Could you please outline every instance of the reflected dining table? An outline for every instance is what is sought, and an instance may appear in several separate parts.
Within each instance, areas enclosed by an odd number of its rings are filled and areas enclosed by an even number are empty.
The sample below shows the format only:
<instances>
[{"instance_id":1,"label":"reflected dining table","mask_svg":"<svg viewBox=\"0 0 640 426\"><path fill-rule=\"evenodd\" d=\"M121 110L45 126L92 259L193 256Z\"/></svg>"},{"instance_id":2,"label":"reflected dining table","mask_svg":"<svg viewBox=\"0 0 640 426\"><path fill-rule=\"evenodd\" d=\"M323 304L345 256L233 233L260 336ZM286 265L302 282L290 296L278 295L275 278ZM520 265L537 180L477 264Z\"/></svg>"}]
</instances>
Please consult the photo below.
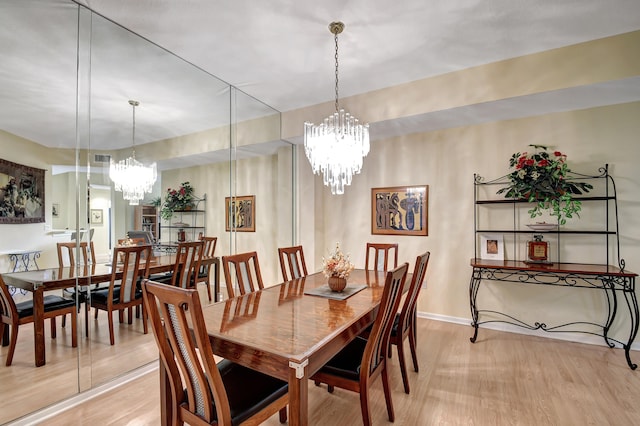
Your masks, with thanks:
<instances>
[{"instance_id":1,"label":"reflected dining table","mask_svg":"<svg viewBox=\"0 0 640 426\"><path fill-rule=\"evenodd\" d=\"M39 367L46 364L44 328L44 293L48 291L62 289L76 286L83 286L110 281L112 273L112 264L93 264L70 267L53 268L11 273L3 273L2 277L7 285L31 292L33 296L34 315L34 331L35 365ZM175 263L176 255L153 256L150 262L150 274L166 272L171 271ZM202 259L203 261L214 265L215 272L214 277L214 283L217 295L219 284L219 257ZM8 344L8 328L5 327L5 336L2 336L3 345Z\"/></svg>"},{"instance_id":2,"label":"reflected dining table","mask_svg":"<svg viewBox=\"0 0 640 426\"><path fill-rule=\"evenodd\" d=\"M353 270L348 281L348 287L365 285L363 289L342 300L304 293L327 285L327 278L320 272L203 307L203 315L214 354L234 362L288 382L289 388L289 425L308 425L308 379L369 325L374 321L383 291L386 272ZM173 414L170 385L163 365L160 361L160 370L162 425L168 425ZM412 278L408 275L407 282Z\"/></svg>"}]
</instances>

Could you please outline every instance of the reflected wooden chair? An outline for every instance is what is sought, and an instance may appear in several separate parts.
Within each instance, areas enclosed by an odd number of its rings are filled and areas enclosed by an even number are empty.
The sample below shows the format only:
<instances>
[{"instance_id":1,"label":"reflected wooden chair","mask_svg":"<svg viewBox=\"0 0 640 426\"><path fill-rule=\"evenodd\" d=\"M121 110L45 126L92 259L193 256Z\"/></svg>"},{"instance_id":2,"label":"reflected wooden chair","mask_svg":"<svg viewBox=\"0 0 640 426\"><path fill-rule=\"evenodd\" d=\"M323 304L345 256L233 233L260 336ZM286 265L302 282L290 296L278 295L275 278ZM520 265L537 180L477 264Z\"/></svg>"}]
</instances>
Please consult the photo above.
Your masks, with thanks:
<instances>
[{"instance_id":1,"label":"reflected wooden chair","mask_svg":"<svg viewBox=\"0 0 640 426\"><path fill-rule=\"evenodd\" d=\"M365 269L370 270L387 271L391 268L396 268L398 263L398 244L367 243L366 250ZM391 259L393 259L393 262L390 266Z\"/></svg>"},{"instance_id":2,"label":"reflected wooden chair","mask_svg":"<svg viewBox=\"0 0 640 426\"><path fill-rule=\"evenodd\" d=\"M114 248L114 260L122 256L123 264L112 268L111 281L108 288L99 289L92 292L90 302L95 309L107 311L109 325L110 341L111 345L115 344L113 317L113 311L119 311L119 322L124 323L124 310L128 309L128 323L132 325L132 308L142 306L142 316L144 335L148 332L144 305L141 290L137 284L148 277L151 255L151 245L146 245L137 246L119 247ZM121 278L116 277L121 273Z\"/></svg>"},{"instance_id":3,"label":"reflected wooden chair","mask_svg":"<svg viewBox=\"0 0 640 426\"><path fill-rule=\"evenodd\" d=\"M11 327L11 334L8 342L3 341L3 346L9 345L9 349L6 361L6 366L11 366L17 341L19 326L34 322L33 309L33 301L31 300L19 303L15 303L5 283L0 275L0 336L5 336L5 327ZM50 319L51 331L51 339L57 338L56 327L56 316L62 316L71 315L71 321L72 325L71 329L72 347L77 347L77 315L75 301L55 295L44 295L44 319Z\"/></svg>"},{"instance_id":4,"label":"reflected wooden chair","mask_svg":"<svg viewBox=\"0 0 640 426\"><path fill-rule=\"evenodd\" d=\"M171 424L210 425L258 425L279 411L281 424L287 421L288 387L286 382L226 360L216 364L203 316L201 303L197 290L172 287L150 281L144 281L142 285L144 298L154 336L160 352L160 357L170 382L169 390L172 402L172 418L167 420Z\"/></svg>"},{"instance_id":5,"label":"reflected wooden chair","mask_svg":"<svg viewBox=\"0 0 640 426\"><path fill-rule=\"evenodd\" d=\"M226 285L229 298L235 297L234 283L237 283L238 288L241 295L264 288L260 270L257 252L252 252L242 253L234 255L223 256L222 261ZM233 268L233 276L230 269Z\"/></svg>"},{"instance_id":6,"label":"reflected wooden chair","mask_svg":"<svg viewBox=\"0 0 640 426\"><path fill-rule=\"evenodd\" d=\"M304 258L303 247L301 246L278 248L278 255L283 278L285 282L291 280L299 278L308 275L308 274Z\"/></svg>"},{"instance_id":7,"label":"reflected wooden chair","mask_svg":"<svg viewBox=\"0 0 640 426\"><path fill-rule=\"evenodd\" d=\"M401 312L396 314L390 336L389 357L391 354L391 345L396 345L400 362L400 366L405 393L410 394L410 389L407 374L404 353L404 341L408 338L415 372L419 372L416 350L416 307L418 296L424 280L430 255L429 251L417 257L410 285L402 306Z\"/></svg>"},{"instance_id":8,"label":"reflected wooden chair","mask_svg":"<svg viewBox=\"0 0 640 426\"><path fill-rule=\"evenodd\" d=\"M212 300L210 275L211 273L211 267L212 263L210 262L214 257L215 250L217 243L217 237L210 237L204 236L200 238L204 242L203 257L207 259L208 261L201 264L197 278L196 284L205 283L207 290L209 302L213 301Z\"/></svg>"},{"instance_id":9,"label":"reflected wooden chair","mask_svg":"<svg viewBox=\"0 0 640 426\"><path fill-rule=\"evenodd\" d=\"M381 376L382 380L389 421L393 422L395 418L387 367L387 355L390 335L393 322L399 306L408 268L408 262L386 274L385 284L379 308L369 338L365 339L359 336L352 341L310 378L317 383L327 383L329 392L333 392L334 386L359 393L363 423L367 426L371 424L371 411L369 405L369 396L370 388L374 380Z\"/></svg>"},{"instance_id":10,"label":"reflected wooden chair","mask_svg":"<svg viewBox=\"0 0 640 426\"><path fill-rule=\"evenodd\" d=\"M93 241L88 242L84 241L79 243L76 241L70 241L68 242L59 242L56 244L59 268L74 266L84 266L95 263L95 251ZM88 286L81 286L76 294L76 287L63 288L62 297L76 301L76 297L78 305L85 303L85 334L88 338L89 332L89 312L90 308L88 300L89 298L89 290ZM66 324L66 317L62 319L64 327Z\"/></svg>"},{"instance_id":11,"label":"reflected wooden chair","mask_svg":"<svg viewBox=\"0 0 640 426\"><path fill-rule=\"evenodd\" d=\"M175 255L175 261L171 272L167 274L163 274L151 277L150 280L184 288L196 288L197 277L202 260L204 245L204 241L196 241L194 242L184 242L178 244Z\"/></svg>"}]
</instances>

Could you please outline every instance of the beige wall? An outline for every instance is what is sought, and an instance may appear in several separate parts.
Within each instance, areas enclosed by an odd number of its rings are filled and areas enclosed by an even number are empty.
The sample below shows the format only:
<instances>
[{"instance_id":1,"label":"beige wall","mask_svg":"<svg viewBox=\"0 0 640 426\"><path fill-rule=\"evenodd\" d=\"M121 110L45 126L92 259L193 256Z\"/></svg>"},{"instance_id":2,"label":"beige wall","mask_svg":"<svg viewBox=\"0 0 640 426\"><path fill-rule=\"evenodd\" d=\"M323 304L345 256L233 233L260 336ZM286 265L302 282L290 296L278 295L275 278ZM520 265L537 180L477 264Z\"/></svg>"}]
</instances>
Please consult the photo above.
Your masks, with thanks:
<instances>
[{"instance_id":1,"label":"beige wall","mask_svg":"<svg viewBox=\"0 0 640 426\"><path fill-rule=\"evenodd\" d=\"M640 271L640 170L637 166L640 150L637 136L640 132L640 102L630 103L502 121L415 134L374 142L362 170L342 196L334 196L323 186L321 177L313 176L302 149L298 154L299 175L300 242L313 250L308 262L311 270L321 269L321 256L339 240L359 268L364 265L365 241L399 242L401 260L412 264L418 254L428 250L432 253L427 279L428 287L421 295L418 308L421 313L464 323L470 323L468 288L471 271L468 260L474 256L473 177L475 172L490 180L508 173L508 160L514 152L527 150L529 144L548 145L565 152L574 171L597 175L598 168L608 163L618 189L621 253L629 270ZM640 41L640 31L619 36L474 68L350 98L342 104L359 118L379 120L481 102L640 75L640 64L632 50ZM478 301L484 306L510 312L530 321L547 320L549 324L577 319L602 322L606 314L602 291L514 286L497 283L482 286ZM370 230L370 197L371 187L429 184L429 237L373 236ZM602 251L565 238L568 248L563 251L566 261L604 263ZM303 120L321 114L325 105L282 114L284 138L300 134ZM625 306L620 312L612 332L616 338L627 341L629 326ZM581 226L593 219L583 214Z\"/></svg>"}]
</instances>

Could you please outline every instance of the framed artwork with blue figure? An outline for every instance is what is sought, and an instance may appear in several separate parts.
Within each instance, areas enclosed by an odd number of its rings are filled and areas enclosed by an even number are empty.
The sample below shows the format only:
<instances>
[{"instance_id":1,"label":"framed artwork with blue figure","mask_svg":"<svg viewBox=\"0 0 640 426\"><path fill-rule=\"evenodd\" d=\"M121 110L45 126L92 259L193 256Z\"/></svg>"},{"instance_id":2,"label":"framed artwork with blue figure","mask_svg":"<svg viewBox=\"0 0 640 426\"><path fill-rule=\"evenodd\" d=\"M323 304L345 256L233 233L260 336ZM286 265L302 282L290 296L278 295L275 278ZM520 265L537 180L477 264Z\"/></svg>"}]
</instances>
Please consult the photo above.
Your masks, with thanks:
<instances>
[{"instance_id":1,"label":"framed artwork with blue figure","mask_svg":"<svg viewBox=\"0 0 640 426\"><path fill-rule=\"evenodd\" d=\"M428 236L428 185L393 187L379 188L372 188L371 199L371 208L372 212L371 223L371 233L379 235L405 235Z\"/></svg>"}]
</instances>

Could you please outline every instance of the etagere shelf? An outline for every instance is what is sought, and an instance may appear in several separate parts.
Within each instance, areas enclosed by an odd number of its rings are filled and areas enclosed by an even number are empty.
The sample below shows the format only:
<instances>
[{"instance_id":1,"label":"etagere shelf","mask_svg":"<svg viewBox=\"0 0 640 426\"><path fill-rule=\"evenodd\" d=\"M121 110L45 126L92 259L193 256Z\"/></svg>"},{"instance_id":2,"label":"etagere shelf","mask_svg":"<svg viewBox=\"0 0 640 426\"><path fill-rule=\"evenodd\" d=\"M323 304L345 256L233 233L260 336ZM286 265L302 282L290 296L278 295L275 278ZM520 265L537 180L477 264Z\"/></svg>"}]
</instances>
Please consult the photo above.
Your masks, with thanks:
<instances>
[{"instance_id":1,"label":"etagere shelf","mask_svg":"<svg viewBox=\"0 0 640 426\"><path fill-rule=\"evenodd\" d=\"M581 214L590 218L584 225L579 219L570 220L566 226L557 223L555 229L546 232L526 228L527 222L533 221L526 212L533 205L526 200L497 198L496 190L509 184L507 176L487 182L480 175L474 175L474 258L469 262L473 269L469 287L470 306L474 333L470 340L476 342L479 325L491 323L505 323L529 329L550 332L579 332L603 337L606 344L613 348L618 344L623 347L628 365L634 371L638 366L631 361L629 351L638 331L640 318L635 288L636 274L625 269L625 261L620 255L620 241L617 198L615 183L609 172L609 168L607 164L594 175L572 174L571 180L586 180L594 186L588 195L576 197L582 204L583 210ZM603 291L607 306L603 322L578 321L548 326L545 321L526 322L516 317L514 313L479 308L477 298L482 281L510 282L519 285L539 285L594 289ZM617 340L608 335L618 311L617 295L621 291L628 309L629 335L626 341ZM538 263L527 261L526 243L535 235L542 235L552 247L547 261ZM503 259L482 259L480 243L485 234L497 234L504 239ZM597 247L594 259L575 259L574 250L566 247L587 243Z\"/></svg>"},{"instance_id":2,"label":"etagere shelf","mask_svg":"<svg viewBox=\"0 0 640 426\"><path fill-rule=\"evenodd\" d=\"M176 247L179 242L188 241L197 241L200 236L206 235L206 194L201 198L195 198L192 209L182 210L175 210L172 217L168 220L162 219L160 225L162 237L160 245L166 251L171 251L171 248Z\"/></svg>"}]
</instances>

